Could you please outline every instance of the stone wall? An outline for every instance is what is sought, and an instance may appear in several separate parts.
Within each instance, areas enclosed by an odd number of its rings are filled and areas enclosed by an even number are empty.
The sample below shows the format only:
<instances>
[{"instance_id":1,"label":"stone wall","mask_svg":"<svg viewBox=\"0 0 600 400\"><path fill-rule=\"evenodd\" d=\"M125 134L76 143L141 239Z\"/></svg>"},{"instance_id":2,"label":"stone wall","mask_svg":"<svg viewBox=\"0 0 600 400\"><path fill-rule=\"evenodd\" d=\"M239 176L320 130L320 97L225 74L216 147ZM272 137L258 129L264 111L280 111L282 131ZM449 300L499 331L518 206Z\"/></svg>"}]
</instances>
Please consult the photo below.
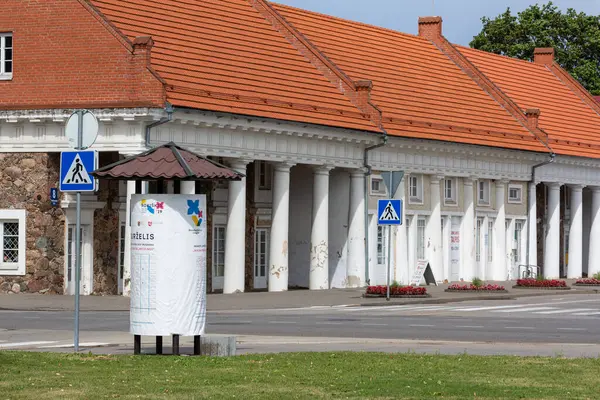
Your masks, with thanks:
<instances>
[{"instance_id":1,"label":"stone wall","mask_svg":"<svg viewBox=\"0 0 600 400\"><path fill-rule=\"evenodd\" d=\"M94 256L93 271L94 275L93 294L118 294L119 230L119 216L118 205L119 185L118 181L100 180L97 195L99 201L105 203L104 208L95 210L94 215ZM120 160L117 152L101 152L99 155L99 166L101 167Z\"/></svg>"},{"instance_id":2,"label":"stone wall","mask_svg":"<svg viewBox=\"0 0 600 400\"><path fill-rule=\"evenodd\" d=\"M38 292L45 293L63 293L64 245L64 216L62 210L58 207L51 207L49 199L49 191L51 187L57 187L59 170L59 153L5 153L0 156L0 209L23 209L27 210L26 223L26 276L0 276L0 293Z\"/></svg>"},{"instance_id":3,"label":"stone wall","mask_svg":"<svg viewBox=\"0 0 600 400\"><path fill-rule=\"evenodd\" d=\"M257 211L255 197L255 166L254 162L248 165L246 173L246 226L245 270L245 291L250 291L254 290L254 257L255 235L255 224Z\"/></svg>"}]
</instances>

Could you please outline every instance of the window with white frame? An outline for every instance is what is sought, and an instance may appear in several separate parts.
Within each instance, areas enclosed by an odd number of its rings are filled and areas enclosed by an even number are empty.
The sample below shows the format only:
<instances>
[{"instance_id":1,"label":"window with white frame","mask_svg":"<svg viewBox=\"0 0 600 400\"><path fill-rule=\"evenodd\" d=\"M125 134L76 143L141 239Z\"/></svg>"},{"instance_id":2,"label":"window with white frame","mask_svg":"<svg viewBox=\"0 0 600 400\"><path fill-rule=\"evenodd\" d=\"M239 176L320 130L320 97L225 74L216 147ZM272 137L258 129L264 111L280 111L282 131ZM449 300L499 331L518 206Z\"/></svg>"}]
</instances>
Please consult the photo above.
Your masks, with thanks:
<instances>
[{"instance_id":1,"label":"window with white frame","mask_svg":"<svg viewBox=\"0 0 600 400\"><path fill-rule=\"evenodd\" d=\"M521 204L522 202L522 186L520 185L509 185L508 190L508 202L510 203Z\"/></svg>"},{"instance_id":2,"label":"window with white frame","mask_svg":"<svg viewBox=\"0 0 600 400\"><path fill-rule=\"evenodd\" d=\"M521 247L522 239L523 228L525 221L521 220L516 220L515 223L514 233L515 247L515 260L518 262L522 261L521 260L522 255L522 251Z\"/></svg>"},{"instance_id":3,"label":"window with white frame","mask_svg":"<svg viewBox=\"0 0 600 400\"><path fill-rule=\"evenodd\" d=\"M445 178L444 181L444 204L449 205L457 205L457 183L456 179L452 178Z\"/></svg>"},{"instance_id":4,"label":"window with white frame","mask_svg":"<svg viewBox=\"0 0 600 400\"><path fill-rule=\"evenodd\" d=\"M371 186L370 191L371 195L380 196L384 196L387 194L387 190L383 180L380 176L371 176Z\"/></svg>"},{"instance_id":5,"label":"window with white frame","mask_svg":"<svg viewBox=\"0 0 600 400\"><path fill-rule=\"evenodd\" d=\"M68 226L67 239L67 249L66 253L67 263L67 281L72 283L75 279L75 270L76 260L75 256L76 252L75 248L76 246L76 225L71 224ZM80 259L83 265L83 249L84 229L82 225L80 228L80 244L79 253Z\"/></svg>"},{"instance_id":6,"label":"window with white frame","mask_svg":"<svg viewBox=\"0 0 600 400\"><path fill-rule=\"evenodd\" d=\"M493 236L493 228L494 222L491 218L488 223L488 231L487 252L487 256L488 262L492 262L493 260L493 249L494 245Z\"/></svg>"},{"instance_id":7,"label":"window with white frame","mask_svg":"<svg viewBox=\"0 0 600 400\"><path fill-rule=\"evenodd\" d=\"M12 33L0 33L0 79L11 79L13 70L13 40Z\"/></svg>"},{"instance_id":8,"label":"window with white frame","mask_svg":"<svg viewBox=\"0 0 600 400\"><path fill-rule=\"evenodd\" d=\"M213 246L212 257L213 273L213 277L224 277L225 245L225 237L226 229L225 225L214 225L213 230Z\"/></svg>"},{"instance_id":9,"label":"window with white frame","mask_svg":"<svg viewBox=\"0 0 600 400\"><path fill-rule=\"evenodd\" d=\"M26 210L0 210L0 242L2 245L2 258L0 262L0 276L5 275L25 275L25 252L26 248L25 231L25 222Z\"/></svg>"},{"instance_id":10,"label":"window with white frame","mask_svg":"<svg viewBox=\"0 0 600 400\"><path fill-rule=\"evenodd\" d=\"M271 190L272 184L271 186L272 178L272 167L268 162L264 161L257 161L257 172L258 190Z\"/></svg>"},{"instance_id":11,"label":"window with white frame","mask_svg":"<svg viewBox=\"0 0 600 400\"><path fill-rule=\"evenodd\" d=\"M266 277L266 271L268 267L269 245L269 229L265 228L257 228L255 234L255 246L254 253L255 251L254 266L255 269L254 274L254 278L258 277L262 278Z\"/></svg>"},{"instance_id":12,"label":"window with white frame","mask_svg":"<svg viewBox=\"0 0 600 400\"><path fill-rule=\"evenodd\" d=\"M423 184L422 175L409 175L409 203L419 204L423 203Z\"/></svg>"},{"instance_id":13,"label":"window with white frame","mask_svg":"<svg viewBox=\"0 0 600 400\"><path fill-rule=\"evenodd\" d=\"M481 233L483 222L484 221L481 217L477 219L476 234L476 261L480 262L481 258L481 251L482 247L481 238Z\"/></svg>"},{"instance_id":14,"label":"window with white frame","mask_svg":"<svg viewBox=\"0 0 600 400\"><path fill-rule=\"evenodd\" d=\"M417 260L421 260L425 259L425 232L426 222L424 218L419 218L417 221Z\"/></svg>"},{"instance_id":15,"label":"window with white frame","mask_svg":"<svg viewBox=\"0 0 600 400\"><path fill-rule=\"evenodd\" d=\"M490 182L486 180L480 180L477 185L477 189L478 195L477 193L478 204L481 205L490 205Z\"/></svg>"},{"instance_id":16,"label":"window with white frame","mask_svg":"<svg viewBox=\"0 0 600 400\"><path fill-rule=\"evenodd\" d=\"M382 265L386 264L387 258L387 231L386 227L382 226L377 226L377 264Z\"/></svg>"}]
</instances>

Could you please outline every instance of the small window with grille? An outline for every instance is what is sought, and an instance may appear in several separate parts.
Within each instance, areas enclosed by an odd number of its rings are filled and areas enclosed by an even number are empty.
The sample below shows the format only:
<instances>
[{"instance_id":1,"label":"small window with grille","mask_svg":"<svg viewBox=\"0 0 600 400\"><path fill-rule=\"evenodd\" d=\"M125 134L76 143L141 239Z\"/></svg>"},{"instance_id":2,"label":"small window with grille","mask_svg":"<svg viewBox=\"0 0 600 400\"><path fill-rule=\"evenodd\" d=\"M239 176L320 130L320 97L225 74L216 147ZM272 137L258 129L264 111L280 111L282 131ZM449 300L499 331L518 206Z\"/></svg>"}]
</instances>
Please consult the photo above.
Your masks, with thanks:
<instances>
[{"instance_id":1,"label":"small window with grille","mask_svg":"<svg viewBox=\"0 0 600 400\"><path fill-rule=\"evenodd\" d=\"M0 275L25 275L25 248L26 244L25 239L25 210L0 210L0 242L2 245L2 258L0 261Z\"/></svg>"}]
</instances>

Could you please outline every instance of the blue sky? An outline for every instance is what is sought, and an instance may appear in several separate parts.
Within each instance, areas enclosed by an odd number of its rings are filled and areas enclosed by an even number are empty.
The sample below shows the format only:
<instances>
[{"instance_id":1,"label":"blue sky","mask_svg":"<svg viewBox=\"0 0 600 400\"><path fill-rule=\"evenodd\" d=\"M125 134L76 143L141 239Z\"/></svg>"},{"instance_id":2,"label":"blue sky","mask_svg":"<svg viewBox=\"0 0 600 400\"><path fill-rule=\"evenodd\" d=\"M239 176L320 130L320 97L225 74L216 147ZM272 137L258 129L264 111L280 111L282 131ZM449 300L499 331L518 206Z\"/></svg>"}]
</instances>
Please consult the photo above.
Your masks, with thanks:
<instances>
[{"instance_id":1,"label":"blue sky","mask_svg":"<svg viewBox=\"0 0 600 400\"><path fill-rule=\"evenodd\" d=\"M275 2L339 17L384 27L407 33L416 34L418 17L423 16L437 15L442 16L444 23L444 34L450 41L466 46L481 29L481 16L495 17L510 7L514 14L537 2L529 0L380 0L273 0ZM576 11L594 15L600 15L600 0L554 0L553 3L563 10L573 7ZM541 0L538 4L546 4L547 0ZM435 1L435 9L433 10L433 1Z\"/></svg>"}]
</instances>

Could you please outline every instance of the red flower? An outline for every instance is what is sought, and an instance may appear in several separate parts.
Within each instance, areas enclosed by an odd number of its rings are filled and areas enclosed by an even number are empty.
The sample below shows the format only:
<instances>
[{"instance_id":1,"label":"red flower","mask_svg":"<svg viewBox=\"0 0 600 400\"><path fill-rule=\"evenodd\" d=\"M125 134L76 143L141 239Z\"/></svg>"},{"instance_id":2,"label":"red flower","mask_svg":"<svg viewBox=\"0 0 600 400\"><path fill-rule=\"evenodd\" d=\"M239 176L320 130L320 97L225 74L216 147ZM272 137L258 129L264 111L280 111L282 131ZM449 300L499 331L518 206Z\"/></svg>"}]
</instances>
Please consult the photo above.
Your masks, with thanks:
<instances>
[{"instance_id":1,"label":"red flower","mask_svg":"<svg viewBox=\"0 0 600 400\"><path fill-rule=\"evenodd\" d=\"M505 290L504 286L500 286L495 284L488 284L480 286L474 286L473 284L465 285L456 284L452 284L447 288L453 290L476 291L500 291Z\"/></svg>"},{"instance_id":2,"label":"red flower","mask_svg":"<svg viewBox=\"0 0 600 400\"><path fill-rule=\"evenodd\" d=\"M403 286L390 286L390 295L424 295L427 293L427 289L423 287ZM369 294L386 295L387 293L387 286L383 285L378 286L368 286L365 293Z\"/></svg>"},{"instance_id":3,"label":"red flower","mask_svg":"<svg viewBox=\"0 0 600 400\"><path fill-rule=\"evenodd\" d=\"M532 278L525 279L517 279L517 286L532 287L567 287L566 282L562 280L550 279L552 280L540 280Z\"/></svg>"},{"instance_id":4,"label":"red flower","mask_svg":"<svg viewBox=\"0 0 600 400\"><path fill-rule=\"evenodd\" d=\"M578 279L576 282L576 283L581 284L585 284L600 285L600 279L592 278L588 278L586 279Z\"/></svg>"}]
</instances>

